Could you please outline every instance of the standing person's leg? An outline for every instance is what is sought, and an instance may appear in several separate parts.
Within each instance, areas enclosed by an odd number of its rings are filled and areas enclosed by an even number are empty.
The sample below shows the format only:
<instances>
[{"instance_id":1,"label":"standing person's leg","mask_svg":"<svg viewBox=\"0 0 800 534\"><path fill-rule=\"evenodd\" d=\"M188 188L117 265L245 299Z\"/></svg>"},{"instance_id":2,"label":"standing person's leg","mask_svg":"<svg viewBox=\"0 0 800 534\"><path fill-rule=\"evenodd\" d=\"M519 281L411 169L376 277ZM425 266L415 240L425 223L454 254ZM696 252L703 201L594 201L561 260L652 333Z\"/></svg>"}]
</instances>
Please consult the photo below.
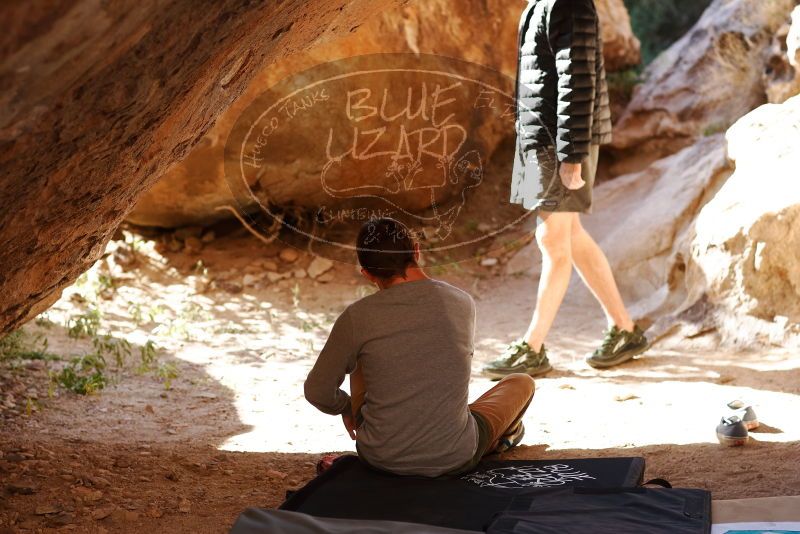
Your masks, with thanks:
<instances>
[{"instance_id":1,"label":"standing person's leg","mask_svg":"<svg viewBox=\"0 0 800 534\"><path fill-rule=\"evenodd\" d=\"M575 218L572 224L572 234L571 238L573 263L585 283L602 306L608 321L609 328L615 326L623 330L633 331L635 326L628 313L621 296L608 261L604 253L593 239L583 227L578 214L574 214Z\"/></svg>"},{"instance_id":2,"label":"standing person's leg","mask_svg":"<svg viewBox=\"0 0 800 534\"><path fill-rule=\"evenodd\" d=\"M483 374L489 378L498 379L514 373L526 373L532 376L543 375L552 369L544 347L544 340L551 327L566 293L572 272L571 243L571 224L574 214L567 212L540 212L543 223L537 227L536 238L543 255L542 272L539 283L535 312L523 340L512 343L501 358L490 363L484 367Z\"/></svg>"},{"instance_id":3,"label":"standing person's leg","mask_svg":"<svg viewBox=\"0 0 800 534\"><path fill-rule=\"evenodd\" d=\"M571 227L571 255L575 266L585 283L600 303L608 320L609 327L599 348L586 358L588 364L597 368L609 368L625 362L646 350L648 343L643 331L633 323L624 304L608 261L605 255L581 224L579 215L575 212ZM583 168L586 183L593 185L598 157L598 147L593 146ZM584 202L590 209L577 211L590 211L591 201L591 189L585 189Z\"/></svg>"},{"instance_id":4,"label":"standing person's leg","mask_svg":"<svg viewBox=\"0 0 800 534\"><path fill-rule=\"evenodd\" d=\"M527 374L513 374L503 378L500 382L485 393L469 406L471 411L485 423L487 434L484 438L483 450L478 451L478 457L494 452L501 438L520 423L523 416L531 402L535 391L535 381Z\"/></svg>"},{"instance_id":5,"label":"standing person's leg","mask_svg":"<svg viewBox=\"0 0 800 534\"><path fill-rule=\"evenodd\" d=\"M541 212L543 223L537 227L536 234L537 242L542 253L542 271L539 283L536 307L530 324L524 338L533 351L540 352L568 288L572 272L572 249L571 242L572 230L571 226L576 214L559 212L555 213Z\"/></svg>"}]
</instances>

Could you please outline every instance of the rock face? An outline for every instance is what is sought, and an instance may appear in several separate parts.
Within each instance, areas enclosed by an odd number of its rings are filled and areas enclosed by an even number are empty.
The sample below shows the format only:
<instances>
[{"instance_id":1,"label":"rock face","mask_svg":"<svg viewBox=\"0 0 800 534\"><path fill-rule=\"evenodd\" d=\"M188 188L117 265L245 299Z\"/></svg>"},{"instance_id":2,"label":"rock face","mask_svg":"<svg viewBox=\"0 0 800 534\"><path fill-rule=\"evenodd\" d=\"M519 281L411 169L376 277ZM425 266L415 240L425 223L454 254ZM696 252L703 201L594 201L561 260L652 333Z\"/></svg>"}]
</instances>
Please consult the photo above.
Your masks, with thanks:
<instances>
[{"instance_id":1,"label":"rock face","mask_svg":"<svg viewBox=\"0 0 800 534\"><path fill-rule=\"evenodd\" d=\"M800 5L793 10L791 17L791 22L784 25L776 34L772 45L765 75L765 81L768 100L771 103L782 103L793 96L800 93Z\"/></svg>"},{"instance_id":2,"label":"rock face","mask_svg":"<svg viewBox=\"0 0 800 534\"><path fill-rule=\"evenodd\" d=\"M706 138L672 156L658 161L646 170L605 183L597 191L598 214L591 219L590 229L607 253L624 294L637 318L656 323L652 335L657 337L677 325L685 324L685 335L716 330L722 342L744 346L787 343L787 336L800 335L800 212L800 183L795 179L800 163L800 129L800 95L781 105L764 105L738 121L726 134Z\"/></svg>"},{"instance_id":3,"label":"rock face","mask_svg":"<svg viewBox=\"0 0 800 534\"><path fill-rule=\"evenodd\" d=\"M630 18L627 10L622 0L601 0L596 3L598 14L602 22L602 35L604 43L604 56L606 64L606 69L610 72L618 71L639 64L641 60L641 46L639 41L632 31Z\"/></svg>"},{"instance_id":4,"label":"rock face","mask_svg":"<svg viewBox=\"0 0 800 534\"><path fill-rule=\"evenodd\" d=\"M42 310L98 258L110 236L143 191L153 184L169 166L185 157L211 127L217 115L242 93L252 78L265 65L350 32L375 13L398 8L401 0L357 0L350 2L288 0L279 3L220 0L198 9L194 0L101 2L97 0L73 0L65 2L1 2L0 17L4 25L0 40L0 169L0 324L2 334Z\"/></svg>"},{"instance_id":5,"label":"rock face","mask_svg":"<svg viewBox=\"0 0 800 534\"><path fill-rule=\"evenodd\" d=\"M660 160L643 171L620 177L597 188L597 215L591 218L589 229L607 255L627 301L638 303L633 311L638 317L658 315L658 311L673 303L675 291L670 286L670 280L680 276L682 255L680 243L686 238L700 209L713 193L731 175L732 167L727 158L724 137L720 134L704 139L672 156Z\"/></svg>"},{"instance_id":6,"label":"rock face","mask_svg":"<svg viewBox=\"0 0 800 534\"><path fill-rule=\"evenodd\" d=\"M773 36L786 21L795 4L794 0L714 0L693 29L655 60L645 72L645 82L635 90L632 100L615 127L615 140L610 151L613 161L609 172L616 176L645 168L650 163L690 145L702 134L724 131L739 118L766 101L766 91L763 77L764 67Z\"/></svg>"},{"instance_id":7,"label":"rock face","mask_svg":"<svg viewBox=\"0 0 800 534\"><path fill-rule=\"evenodd\" d=\"M800 95L780 105L765 105L738 121L727 133L728 149L737 169L710 202L702 209L696 220L687 258L687 304L693 304L703 299L720 311L713 319L713 326L719 328L725 338L744 345L756 341L781 343L787 330L800 334L800 199L800 182L796 179L800 163L800 128Z\"/></svg>"},{"instance_id":8,"label":"rock face","mask_svg":"<svg viewBox=\"0 0 800 534\"><path fill-rule=\"evenodd\" d=\"M506 75L508 86L516 72L516 45L518 18L525 3L500 0L419 0L406 4L401 10L387 11L366 23L356 35L348 35L273 64L258 73L243 96L235 102L184 161L174 167L148 192L143 195L127 220L139 225L171 227L194 224L207 224L230 214L217 208L236 204L225 177L224 160L225 144L236 122L262 93L287 77L317 65L357 55L394 52L448 56L487 66ZM319 108L325 119L306 121L292 130L292 135L272 144L272 153L281 155L262 169L256 183L249 184L258 191L259 200L276 204L316 208L328 200L320 183L319 164L311 153L324 143L317 129L321 121L340 131L353 130L350 120L332 120L328 109ZM612 70L640 62L639 43L631 30L629 17L621 0L600 0L597 5L603 21L606 60ZM468 125L467 137L476 145L484 158L490 157L498 143L514 129L510 123L497 121L483 122L474 120L472 106L460 106L454 122ZM383 162L376 160L373 165L362 163L337 184L337 190L363 188L366 175L380 180L369 194L377 194L390 188L395 177L388 173ZM403 195L394 202L409 210L423 210L431 205L431 193ZM397 84L393 97L405 99L407 88ZM443 193L451 197L465 186L462 181L458 187L451 187ZM386 144L397 147L399 139L392 137ZM252 200L243 206L246 210L256 204Z\"/></svg>"}]
</instances>

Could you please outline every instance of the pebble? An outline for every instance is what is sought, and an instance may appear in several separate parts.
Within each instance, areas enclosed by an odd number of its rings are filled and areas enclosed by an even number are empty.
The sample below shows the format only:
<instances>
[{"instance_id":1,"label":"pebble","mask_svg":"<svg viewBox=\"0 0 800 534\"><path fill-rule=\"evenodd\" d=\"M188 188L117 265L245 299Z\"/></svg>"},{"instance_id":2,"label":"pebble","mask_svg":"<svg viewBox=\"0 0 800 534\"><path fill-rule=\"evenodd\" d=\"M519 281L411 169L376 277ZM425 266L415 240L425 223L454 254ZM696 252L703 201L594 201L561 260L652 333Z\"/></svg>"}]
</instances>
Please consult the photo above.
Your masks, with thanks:
<instances>
[{"instance_id":1,"label":"pebble","mask_svg":"<svg viewBox=\"0 0 800 534\"><path fill-rule=\"evenodd\" d=\"M241 293L243 290L243 285L239 282L229 281L225 280L221 280L216 282L217 287L228 293L233 294Z\"/></svg>"},{"instance_id":2,"label":"pebble","mask_svg":"<svg viewBox=\"0 0 800 534\"><path fill-rule=\"evenodd\" d=\"M181 500L179 504L178 509L181 513L189 513L191 510L191 502L185 498Z\"/></svg>"},{"instance_id":3,"label":"pebble","mask_svg":"<svg viewBox=\"0 0 800 534\"><path fill-rule=\"evenodd\" d=\"M481 261L480 265L484 267L492 267L498 265L499 261L497 258L485 258Z\"/></svg>"},{"instance_id":4,"label":"pebble","mask_svg":"<svg viewBox=\"0 0 800 534\"><path fill-rule=\"evenodd\" d=\"M294 277L298 279L303 279L308 277L308 274L306 270L302 269L296 269L293 273Z\"/></svg>"},{"instance_id":5,"label":"pebble","mask_svg":"<svg viewBox=\"0 0 800 534\"><path fill-rule=\"evenodd\" d=\"M289 476L285 473L280 471L274 470L268 470L266 473L267 477L282 480L288 477Z\"/></svg>"},{"instance_id":6,"label":"pebble","mask_svg":"<svg viewBox=\"0 0 800 534\"><path fill-rule=\"evenodd\" d=\"M279 257L283 262L288 263L294 263L299 258L299 254L296 249L287 247L280 251Z\"/></svg>"},{"instance_id":7,"label":"pebble","mask_svg":"<svg viewBox=\"0 0 800 534\"><path fill-rule=\"evenodd\" d=\"M290 277L292 273L287 273L267 272L267 278L272 284Z\"/></svg>"},{"instance_id":8,"label":"pebble","mask_svg":"<svg viewBox=\"0 0 800 534\"><path fill-rule=\"evenodd\" d=\"M275 261L269 260L263 260L260 264L261 268L268 271L273 271L273 272L278 270L278 265Z\"/></svg>"},{"instance_id":9,"label":"pebble","mask_svg":"<svg viewBox=\"0 0 800 534\"><path fill-rule=\"evenodd\" d=\"M253 274L245 274L243 278L243 282L244 286L249 287L251 287L255 285L260 279L260 277Z\"/></svg>"},{"instance_id":10,"label":"pebble","mask_svg":"<svg viewBox=\"0 0 800 534\"><path fill-rule=\"evenodd\" d=\"M311 278L317 278L328 271L332 269L334 265L333 261L322 257L318 256L313 259L308 268L308 273Z\"/></svg>"},{"instance_id":11,"label":"pebble","mask_svg":"<svg viewBox=\"0 0 800 534\"><path fill-rule=\"evenodd\" d=\"M35 508L35 515L44 515L55 514L61 511L60 508L54 505L40 505Z\"/></svg>"}]
</instances>

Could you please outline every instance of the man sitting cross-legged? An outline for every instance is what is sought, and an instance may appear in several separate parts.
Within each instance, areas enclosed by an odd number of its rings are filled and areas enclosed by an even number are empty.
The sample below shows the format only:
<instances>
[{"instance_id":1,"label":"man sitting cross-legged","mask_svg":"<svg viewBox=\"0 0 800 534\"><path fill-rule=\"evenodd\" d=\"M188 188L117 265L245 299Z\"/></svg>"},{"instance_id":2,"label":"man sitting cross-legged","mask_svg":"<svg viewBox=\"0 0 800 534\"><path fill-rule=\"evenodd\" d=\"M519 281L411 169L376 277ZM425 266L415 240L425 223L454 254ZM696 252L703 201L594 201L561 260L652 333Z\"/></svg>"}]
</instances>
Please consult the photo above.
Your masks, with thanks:
<instances>
[{"instance_id":1,"label":"man sitting cross-legged","mask_svg":"<svg viewBox=\"0 0 800 534\"><path fill-rule=\"evenodd\" d=\"M446 283L429 278L419 266L420 249L407 228L396 220L384 218L368 222L360 231L357 242L358 258L364 276L380 290L350 305L336 321L328 339L305 383L305 395L310 403L325 413L342 416L344 424L356 444L360 458L373 467L401 475L435 476L460 473L472 469L485 454L504 451L518 444L524 432L522 418L534 394L534 380L526 374L510 374L473 403L468 405L468 389L474 345L475 305L470 295ZM351 397L340 388L347 374L351 375Z\"/></svg>"}]
</instances>

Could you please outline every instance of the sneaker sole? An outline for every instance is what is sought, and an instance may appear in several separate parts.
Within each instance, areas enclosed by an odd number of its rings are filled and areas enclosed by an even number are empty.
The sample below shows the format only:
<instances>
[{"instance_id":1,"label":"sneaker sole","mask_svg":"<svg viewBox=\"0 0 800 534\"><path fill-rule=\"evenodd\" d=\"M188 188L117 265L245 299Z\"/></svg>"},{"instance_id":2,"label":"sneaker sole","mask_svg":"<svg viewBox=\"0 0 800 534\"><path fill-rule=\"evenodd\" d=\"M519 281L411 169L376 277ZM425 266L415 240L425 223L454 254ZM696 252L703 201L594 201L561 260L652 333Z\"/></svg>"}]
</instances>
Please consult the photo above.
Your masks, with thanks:
<instances>
[{"instance_id":1,"label":"sneaker sole","mask_svg":"<svg viewBox=\"0 0 800 534\"><path fill-rule=\"evenodd\" d=\"M749 436L739 437L732 437L717 433L718 441L723 445L731 447L739 446L743 446L749 441Z\"/></svg>"},{"instance_id":2,"label":"sneaker sole","mask_svg":"<svg viewBox=\"0 0 800 534\"><path fill-rule=\"evenodd\" d=\"M549 372L553 369L549 363L546 367L540 368L534 371L526 370L518 370L503 372L505 371L483 370L482 375L493 380L500 380L512 374L527 374L532 377L540 376Z\"/></svg>"},{"instance_id":3,"label":"sneaker sole","mask_svg":"<svg viewBox=\"0 0 800 534\"><path fill-rule=\"evenodd\" d=\"M587 364L596 369L605 369L617 366L627 362L631 360L635 357L644 353L651 347L647 344L638 349L632 350L619 356L617 359L609 361L601 362L595 361L590 358L586 359Z\"/></svg>"}]
</instances>

